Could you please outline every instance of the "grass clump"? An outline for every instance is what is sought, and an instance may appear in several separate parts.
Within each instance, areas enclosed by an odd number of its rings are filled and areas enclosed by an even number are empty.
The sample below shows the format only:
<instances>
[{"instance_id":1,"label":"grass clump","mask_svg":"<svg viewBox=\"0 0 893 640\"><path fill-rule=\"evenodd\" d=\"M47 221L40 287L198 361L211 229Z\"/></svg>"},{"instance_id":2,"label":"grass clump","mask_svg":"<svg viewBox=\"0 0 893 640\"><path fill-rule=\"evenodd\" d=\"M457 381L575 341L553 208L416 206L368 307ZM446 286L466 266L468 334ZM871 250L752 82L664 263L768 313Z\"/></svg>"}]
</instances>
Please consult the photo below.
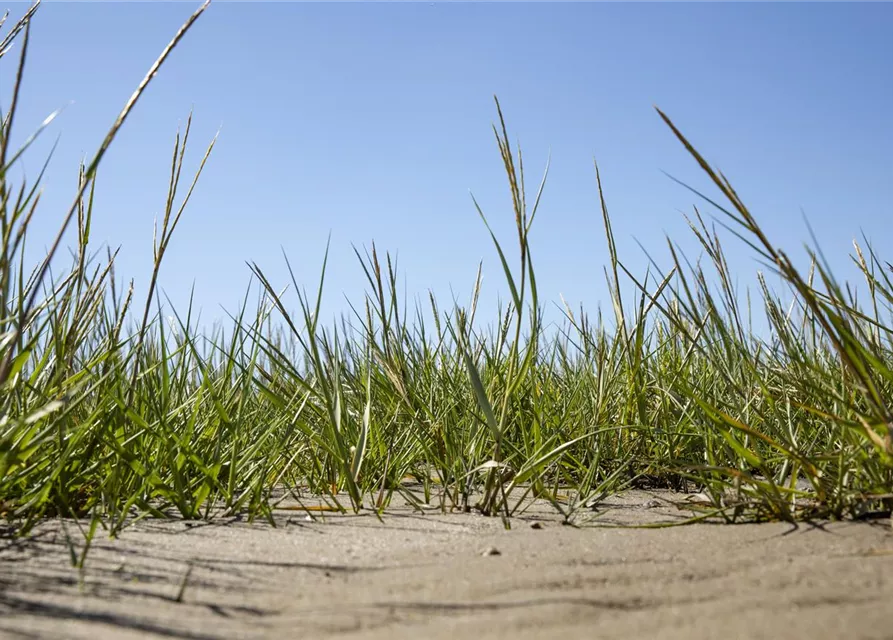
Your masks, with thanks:
<instances>
[{"instance_id":1,"label":"grass clump","mask_svg":"<svg viewBox=\"0 0 893 640\"><path fill-rule=\"evenodd\" d=\"M136 516L207 518L223 512L271 519L278 493L324 496L334 510L385 509L396 492L422 508L475 510L509 519L531 495L547 500L568 520L613 492L640 485L698 489L712 500L712 514L727 520L857 516L890 509L893 496L891 267L868 246L855 245L854 260L870 293L866 309L813 249L806 275L771 241L724 176L715 171L662 112L658 113L714 183L725 203L698 194L790 289L787 303L759 277L759 306L742 308L716 231L695 208L689 224L708 261L691 264L670 244L671 268L637 278L618 257L597 166L596 174L607 242L612 321L567 307L558 331L545 328L529 237L545 183L545 174L529 207L521 152L510 145L502 110L494 130L508 182L517 235L515 259L491 229L484 211L473 203L493 242L511 295L489 325L478 320L480 270L469 304L442 309L434 296L410 309L400 303L391 255L356 252L369 289L365 298L331 327L319 323L326 263L315 292L307 294L294 277L284 290L251 262L261 296L253 308L245 298L228 331L198 332L190 305L166 327L156 286L163 257L211 149L212 141L185 194L180 187L190 124L175 140L170 179L149 289L142 307L133 308L133 289L116 282L113 252L101 259L89 249L94 180L103 155L150 80L207 4L195 13L160 56L121 113L92 161L80 168L79 190L47 255L34 271L23 260L28 227L40 200L39 183L15 183L10 172L34 137L14 152L9 148L34 8L9 30L0 48L6 65L13 42L21 44L12 101L0 120L0 509L23 533L44 517L92 518L88 539L100 524L113 535ZM75 223L77 243L70 266L59 275L49 269L70 224ZM769 331L755 334L747 318L762 310ZM298 312L289 311L288 289L297 296ZM621 295L622 283L634 285L634 298Z\"/></svg>"}]
</instances>

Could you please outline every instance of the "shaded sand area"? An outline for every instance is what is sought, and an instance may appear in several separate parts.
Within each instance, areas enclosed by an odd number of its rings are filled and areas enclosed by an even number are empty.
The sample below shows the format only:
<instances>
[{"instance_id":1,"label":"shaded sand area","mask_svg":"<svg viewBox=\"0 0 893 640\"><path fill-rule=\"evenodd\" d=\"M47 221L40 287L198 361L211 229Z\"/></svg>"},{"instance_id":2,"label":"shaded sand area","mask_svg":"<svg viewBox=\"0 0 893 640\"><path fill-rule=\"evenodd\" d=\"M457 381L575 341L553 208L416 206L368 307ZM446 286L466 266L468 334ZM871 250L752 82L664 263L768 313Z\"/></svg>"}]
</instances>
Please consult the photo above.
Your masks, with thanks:
<instances>
[{"instance_id":1,"label":"shaded sand area","mask_svg":"<svg viewBox=\"0 0 893 640\"><path fill-rule=\"evenodd\" d=\"M739 525L697 525L657 529L605 528L604 523L642 523L678 519L683 512L668 503L679 495L630 492L611 499L578 527L564 526L549 505L535 504L506 531L499 519L470 514L421 513L398 504L380 521L372 514L309 518L298 511L277 511L277 527L231 520L208 523L144 520L127 529L117 541L98 533L80 585L78 572L68 564L68 550L59 522L43 523L30 540L0 540L0 636L14 638L464 638L893 638L893 532L888 519L869 522Z\"/></svg>"}]
</instances>

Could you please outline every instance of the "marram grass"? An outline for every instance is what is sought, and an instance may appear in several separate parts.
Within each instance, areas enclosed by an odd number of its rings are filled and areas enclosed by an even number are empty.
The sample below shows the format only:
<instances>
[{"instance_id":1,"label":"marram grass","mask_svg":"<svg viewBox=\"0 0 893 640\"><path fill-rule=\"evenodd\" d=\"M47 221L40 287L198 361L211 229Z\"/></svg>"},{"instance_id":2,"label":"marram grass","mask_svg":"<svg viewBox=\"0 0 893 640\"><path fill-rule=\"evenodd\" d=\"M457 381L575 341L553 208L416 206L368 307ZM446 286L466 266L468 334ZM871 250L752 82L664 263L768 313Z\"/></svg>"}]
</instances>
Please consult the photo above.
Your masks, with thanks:
<instances>
[{"instance_id":1,"label":"marram grass","mask_svg":"<svg viewBox=\"0 0 893 640\"><path fill-rule=\"evenodd\" d=\"M696 489L713 500L712 516L729 521L847 517L889 512L893 498L893 359L891 355L892 267L869 246L855 245L854 259L869 293L863 306L814 251L810 271L802 274L765 233L728 181L708 164L664 114L658 113L716 186L717 197L698 194L791 290L788 302L769 289L761 274L753 306L743 309L732 284L719 236L696 209L688 222L707 259L693 266L670 245L673 260L667 272L636 277L617 254L603 196L601 200L608 255L611 319L568 308L558 332L544 328L529 234L546 179L529 192L520 151L510 145L501 109L494 132L508 181L517 234L510 239L496 238L477 202L472 202L493 242L511 298L489 322L479 316L476 285L470 305L442 307L433 297L412 309L399 304L395 271L389 255L356 253L369 291L336 325L321 325L318 314L326 269L309 294L298 282L273 282L252 262L260 300L255 308L246 301L232 318L232 331L198 332L190 307L173 312L173 323L162 321L156 283L165 252L214 142L191 178L182 172L190 125L175 141L165 212L156 236L151 287L142 301L116 277L113 253L100 260L89 248L94 182L100 160L148 83L206 5L196 12L159 57L110 130L93 160L80 168L80 188L44 261L34 268L23 261L28 227L39 205L39 183L14 182L10 171L28 147L9 148L34 10L11 28L0 45L0 64L14 67L16 77L9 105L0 117L0 512L23 535L42 517L91 519L88 541L100 524L113 535L137 516L205 518L227 512L269 519L281 491L321 496L336 510L385 510L396 492L418 505L473 510L509 519L529 496L549 500L567 521L613 492L641 485ZM62 273L49 268L70 225L76 225L77 243L70 266ZM750 331L751 315L764 313L769 331Z\"/></svg>"}]
</instances>

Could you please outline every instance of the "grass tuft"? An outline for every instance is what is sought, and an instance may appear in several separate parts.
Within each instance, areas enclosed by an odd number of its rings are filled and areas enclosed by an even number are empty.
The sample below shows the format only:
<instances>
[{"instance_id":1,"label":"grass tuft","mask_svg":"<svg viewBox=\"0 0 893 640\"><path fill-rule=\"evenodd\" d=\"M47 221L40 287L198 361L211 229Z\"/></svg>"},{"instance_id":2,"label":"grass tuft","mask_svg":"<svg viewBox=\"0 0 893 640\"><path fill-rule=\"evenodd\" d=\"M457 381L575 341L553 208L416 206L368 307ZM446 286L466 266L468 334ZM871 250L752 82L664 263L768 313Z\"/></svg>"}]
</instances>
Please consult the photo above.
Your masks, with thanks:
<instances>
[{"instance_id":1,"label":"grass tuft","mask_svg":"<svg viewBox=\"0 0 893 640\"><path fill-rule=\"evenodd\" d=\"M595 175L609 258L606 268L614 322L568 307L558 331L545 328L529 238L548 174L548 165L529 208L521 150L511 144L500 102L494 134L507 179L518 246L497 237L478 201L471 200L496 250L510 296L488 325L477 322L481 269L468 305L441 306L433 296L409 310L398 298L396 269L390 255L354 250L368 286L365 297L331 327L319 323L327 256L314 294L300 287L292 271L289 285L270 282L260 264L249 263L260 293L256 307L249 307L250 288L228 331L197 332L191 304L165 326L157 286L163 259L215 142L210 143L185 194L177 204L191 120L175 141L163 220L154 241L154 264L144 306L133 310L133 288L116 281L113 252L100 261L89 247L96 177L101 160L150 81L205 8L207 1L188 20L148 71L90 162L80 167L78 191L45 258L32 270L23 259L29 224L39 204L41 174L33 184L14 182L10 170L53 116L17 150L9 148L36 4L0 41L0 64L21 43L10 108L0 114L0 512L24 535L43 517L90 519L81 554L71 545L72 563L80 568L99 525L111 535L141 516L203 518L235 513L271 520L280 488L298 498L323 496L326 510L385 510L396 493L420 508L474 510L509 520L530 496L548 500L568 522L612 493L637 485L696 490L707 497L709 513L727 521L859 517L893 507L893 376L890 266L869 243L854 244L853 261L866 280L868 304L860 305L852 288L839 283L818 249L808 248L812 267L803 275L767 235L726 178L712 168L663 111L659 115L720 192L716 198L694 192L718 214L722 226L744 242L788 288L786 302L758 274L759 291L743 295L733 287L720 236L696 208L687 221L706 258L692 264L669 239L670 268L634 276L617 253L598 165ZM62 237L74 221L77 245L67 269L52 272ZM770 329L759 334L751 330L753 314L763 313ZM297 296L298 313L289 312L290 296Z\"/></svg>"}]
</instances>

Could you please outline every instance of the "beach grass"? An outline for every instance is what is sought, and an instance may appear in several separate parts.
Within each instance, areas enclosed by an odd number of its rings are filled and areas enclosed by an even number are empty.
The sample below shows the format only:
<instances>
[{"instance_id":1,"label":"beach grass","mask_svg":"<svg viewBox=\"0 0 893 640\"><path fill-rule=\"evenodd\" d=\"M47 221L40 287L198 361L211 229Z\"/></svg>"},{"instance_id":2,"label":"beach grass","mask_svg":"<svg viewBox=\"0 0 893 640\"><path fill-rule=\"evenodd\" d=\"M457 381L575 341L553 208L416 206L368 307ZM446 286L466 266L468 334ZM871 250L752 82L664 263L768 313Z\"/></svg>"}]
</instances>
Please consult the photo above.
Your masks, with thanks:
<instances>
[{"instance_id":1,"label":"beach grass","mask_svg":"<svg viewBox=\"0 0 893 640\"><path fill-rule=\"evenodd\" d=\"M529 236L547 177L530 189L519 149L511 145L499 101L494 132L508 184L516 234L498 239L476 201L469 205L491 237L510 296L490 318L478 306L480 272L468 305L428 298L411 308L401 302L391 255L357 251L358 276L366 280L368 294L331 326L319 321L326 263L317 282L272 282L260 264L250 263L259 302L251 305L248 291L228 330L198 331L192 307L162 313L157 280L166 250L213 147L212 140L198 167L183 166L191 119L174 143L166 208L156 236L151 286L140 301L115 270L115 254L95 254L90 243L94 181L102 159L142 92L207 4L194 14L160 56L110 129L94 158L80 167L79 189L44 260L35 266L24 262L29 225L40 206L40 177L29 183L14 179L12 170L31 144L10 148L32 21L39 28L34 10L4 31L0 63L17 74L10 104L3 106L0 129L0 513L23 535L44 517L64 517L92 523L83 530L88 542L100 527L112 536L140 517L204 518L237 513L269 521L280 496L322 498L334 511L386 510L395 493L422 509L467 510L510 519L530 497L548 500L568 523L607 496L631 487L653 486L701 492L708 515L727 521L857 517L890 511L893 500L892 266L869 245L854 244L853 260L863 277L863 303L849 284L839 282L816 247L805 273L774 243L725 177L714 170L662 111L659 116L713 183L711 193L697 194L719 226L695 209L688 221L706 259L690 263L668 239L672 260L667 269L636 276L617 254L600 176L595 168L608 251L609 317L566 306L560 327L545 326ZM764 266L757 291L741 296L734 286L717 226L748 245ZM70 264L60 270L62 239L71 226L77 237ZM763 273L782 278L782 293L771 290ZM750 318L763 314L768 329L754 332Z\"/></svg>"}]
</instances>

